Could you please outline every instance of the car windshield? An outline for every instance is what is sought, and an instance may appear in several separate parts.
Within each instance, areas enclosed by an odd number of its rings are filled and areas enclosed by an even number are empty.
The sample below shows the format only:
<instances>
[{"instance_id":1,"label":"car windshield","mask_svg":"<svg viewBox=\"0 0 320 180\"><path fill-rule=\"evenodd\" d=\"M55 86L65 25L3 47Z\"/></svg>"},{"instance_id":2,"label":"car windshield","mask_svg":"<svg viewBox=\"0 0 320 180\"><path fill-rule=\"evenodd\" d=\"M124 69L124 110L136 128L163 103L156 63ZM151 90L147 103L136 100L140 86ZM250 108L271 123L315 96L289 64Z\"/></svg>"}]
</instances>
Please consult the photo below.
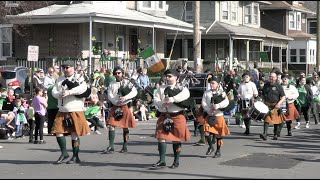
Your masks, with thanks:
<instances>
[{"instance_id":1,"label":"car windshield","mask_svg":"<svg viewBox=\"0 0 320 180\"><path fill-rule=\"evenodd\" d=\"M11 72L5 71L7 72L1 72L1 77L4 79L12 79L16 77L16 72Z\"/></svg>"}]
</instances>

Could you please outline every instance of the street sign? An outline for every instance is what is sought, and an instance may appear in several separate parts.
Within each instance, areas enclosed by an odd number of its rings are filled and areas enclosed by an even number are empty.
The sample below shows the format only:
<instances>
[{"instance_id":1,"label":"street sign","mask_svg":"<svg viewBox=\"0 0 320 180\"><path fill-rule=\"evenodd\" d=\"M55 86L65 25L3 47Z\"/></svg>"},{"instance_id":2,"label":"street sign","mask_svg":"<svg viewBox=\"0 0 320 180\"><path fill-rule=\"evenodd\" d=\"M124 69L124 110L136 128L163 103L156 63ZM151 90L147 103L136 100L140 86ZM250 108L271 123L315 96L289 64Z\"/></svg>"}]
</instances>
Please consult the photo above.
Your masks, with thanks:
<instances>
[{"instance_id":1,"label":"street sign","mask_svg":"<svg viewBox=\"0 0 320 180\"><path fill-rule=\"evenodd\" d=\"M38 61L39 51L39 46L35 46L29 45L28 48L28 53L27 60L30 61Z\"/></svg>"}]
</instances>

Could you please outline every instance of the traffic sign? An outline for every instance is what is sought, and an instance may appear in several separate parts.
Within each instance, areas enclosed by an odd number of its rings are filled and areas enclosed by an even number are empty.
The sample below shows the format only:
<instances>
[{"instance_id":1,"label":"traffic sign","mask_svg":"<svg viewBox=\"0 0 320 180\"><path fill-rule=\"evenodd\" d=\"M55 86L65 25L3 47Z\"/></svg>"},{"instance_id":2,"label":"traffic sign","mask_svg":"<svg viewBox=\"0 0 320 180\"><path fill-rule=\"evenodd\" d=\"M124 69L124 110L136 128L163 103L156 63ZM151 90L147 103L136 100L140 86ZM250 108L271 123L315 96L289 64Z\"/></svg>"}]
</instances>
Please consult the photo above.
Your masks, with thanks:
<instances>
[{"instance_id":1,"label":"traffic sign","mask_svg":"<svg viewBox=\"0 0 320 180\"><path fill-rule=\"evenodd\" d=\"M28 48L28 53L27 60L30 61L38 61L39 53L39 46L37 46L29 45Z\"/></svg>"}]
</instances>

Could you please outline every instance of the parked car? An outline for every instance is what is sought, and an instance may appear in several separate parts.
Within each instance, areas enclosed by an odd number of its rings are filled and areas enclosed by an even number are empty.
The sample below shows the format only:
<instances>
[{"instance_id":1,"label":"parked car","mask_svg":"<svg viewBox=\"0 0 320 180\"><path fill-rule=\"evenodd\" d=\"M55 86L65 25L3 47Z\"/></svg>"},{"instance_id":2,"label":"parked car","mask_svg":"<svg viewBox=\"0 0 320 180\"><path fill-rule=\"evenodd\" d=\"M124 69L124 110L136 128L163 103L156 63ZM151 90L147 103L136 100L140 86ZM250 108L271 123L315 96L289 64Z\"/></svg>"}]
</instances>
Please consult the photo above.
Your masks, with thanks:
<instances>
[{"instance_id":1,"label":"parked car","mask_svg":"<svg viewBox=\"0 0 320 180\"><path fill-rule=\"evenodd\" d=\"M24 92L24 88L25 78L27 77L28 71L29 71L27 67L10 65L5 65L7 66L0 66L1 80L3 88L12 88L16 91L20 91Z\"/></svg>"}]
</instances>

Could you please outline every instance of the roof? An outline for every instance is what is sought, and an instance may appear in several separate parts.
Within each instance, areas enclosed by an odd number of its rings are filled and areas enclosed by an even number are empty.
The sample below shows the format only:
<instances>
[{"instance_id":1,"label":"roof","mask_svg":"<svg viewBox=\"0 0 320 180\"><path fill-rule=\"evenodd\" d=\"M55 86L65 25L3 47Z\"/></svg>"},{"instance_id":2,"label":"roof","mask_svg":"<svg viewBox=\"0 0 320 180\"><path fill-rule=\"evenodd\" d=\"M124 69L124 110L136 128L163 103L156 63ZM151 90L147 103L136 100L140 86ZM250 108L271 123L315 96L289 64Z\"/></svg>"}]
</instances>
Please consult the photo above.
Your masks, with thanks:
<instances>
[{"instance_id":1,"label":"roof","mask_svg":"<svg viewBox=\"0 0 320 180\"><path fill-rule=\"evenodd\" d=\"M304 7L305 7L316 13L317 11L317 1L304 1ZM316 14L307 14L307 18L316 18Z\"/></svg>"},{"instance_id":2,"label":"roof","mask_svg":"<svg viewBox=\"0 0 320 180\"><path fill-rule=\"evenodd\" d=\"M57 23L72 23L89 22L89 16L93 17L93 22L98 21L106 21L111 24L124 23L122 24L132 25L127 23L128 21L131 22L144 24L144 27L151 27L155 24L155 27L167 29L173 29L169 27L179 27L183 29L188 31L193 30L193 24L188 23L168 16L155 16L134 10L129 9L125 8L120 9L113 6L97 4L78 3L80 4L62 5L53 5L35 10L16 15L9 15L5 16L10 20L13 21L16 19L20 19L24 18L22 23L21 19L18 23L20 24L23 23L35 24L40 23L44 24ZM60 21L56 20L60 18Z\"/></svg>"},{"instance_id":3,"label":"roof","mask_svg":"<svg viewBox=\"0 0 320 180\"><path fill-rule=\"evenodd\" d=\"M316 39L316 36L314 35L299 31L293 33L291 33L287 36L294 38L295 39Z\"/></svg>"},{"instance_id":4,"label":"roof","mask_svg":"<svg viewBox=\"0 0 320 180\"><path fill-rule=\"evenodd\" d=\"M207 34L216 35L226 35L231 34L229 35L244 36L256 37L267 38L272 38L286 40L293 40L293 39L287 36L277 33L271 31L260 27L261 28L255 28L242 25L237 26L228 24L221 22L216 21L210 29L208 29Z\"/></svg>"},{"instance_id":5,"label":"roof","mask_svg":"<svg viewBox=\"0 0 320 180\"><path fill-rule=\"evenodd\" d=\"M305 13L316 14L313 11L301 5L292 5L288 3L285 1L271 1L272 4L268 5L260 5L260 10L283 10L281 9L288 10L293 10L300 11Z\"/></svg>"}]
</instances>

